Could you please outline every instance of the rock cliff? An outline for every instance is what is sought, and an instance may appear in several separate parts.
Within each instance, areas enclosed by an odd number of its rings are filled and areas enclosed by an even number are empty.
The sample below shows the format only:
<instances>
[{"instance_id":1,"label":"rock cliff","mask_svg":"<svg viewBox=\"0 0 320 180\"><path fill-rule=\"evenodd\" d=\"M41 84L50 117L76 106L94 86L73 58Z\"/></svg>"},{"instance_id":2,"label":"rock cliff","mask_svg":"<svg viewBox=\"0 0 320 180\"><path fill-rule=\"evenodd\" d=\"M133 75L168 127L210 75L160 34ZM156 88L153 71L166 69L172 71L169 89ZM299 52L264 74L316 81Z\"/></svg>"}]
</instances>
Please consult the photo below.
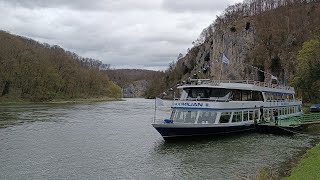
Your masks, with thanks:
<instances>
[{"instance_id":1,"label":"rock cliff","mask_svg":"<svg viewBox=\"0 0 320 180\"><path fill-rule=\"evenodd\" d=\"M188 50L187 54L176 62L175 68L167 76L173 76L178 77L170 83L173 84L180 80L183 80L196 74L198 78L229 79L233 80L238 79L269 81L272 75L278 77L280 83L285 84L289 84L291 79L295 73L297 66L297 52L302 49L303 42L320 36L320 3L316 1L312 2L294 2L287 4L281 1L284 4L276 8L265 10L253 15L239 15L236 10L232 10L228 18L224 13L223 18L219 18L205 30L204 42L196 43L194 47ZM229 64L222 63L222 57L224 54L229 60Z\"/></svg>"},{"instance_id":2,"label":"rock cliff","mask_svg":"<svg viewBox=\"0 0 320 180\"><path fill-rule=\"evenodd\" d=\"M145 93L149 83L147 80L138 80L140 81L135 81L131 83L124 86L123 89L123 97L126 98L131 98L144 97L145 95Z\"/></svg>"}]
</instances>

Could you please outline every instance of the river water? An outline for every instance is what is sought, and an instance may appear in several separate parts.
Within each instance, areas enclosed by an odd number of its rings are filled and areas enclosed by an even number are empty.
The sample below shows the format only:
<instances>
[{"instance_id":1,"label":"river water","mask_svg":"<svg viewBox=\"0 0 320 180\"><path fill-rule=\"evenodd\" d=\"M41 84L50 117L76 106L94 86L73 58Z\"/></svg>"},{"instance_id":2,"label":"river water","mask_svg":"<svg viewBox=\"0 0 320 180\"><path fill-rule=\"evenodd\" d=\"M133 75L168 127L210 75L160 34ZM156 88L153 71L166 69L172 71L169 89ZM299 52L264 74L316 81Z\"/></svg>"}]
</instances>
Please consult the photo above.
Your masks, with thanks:
<instances>
[{"instance_id":1,"label":"river water","mask_svg":"<svg viewBox=\"0 0 320 180\"><path fill-rule=\"evenodd\" d=\"M70 104L39 104L17 105L0 105L0 179L132 179L223 179L239 179L249 177L254 177L259 169L264 168L278 169L304 149L311 146L313 137L305 135L283 136L260 134L242 134L229 137L211 138L195 141L165 143L163 139L151 125L151 120L154 116L154 100L136 99L126 99L125 101L113 102L86 103ZM157 110L158 115L165 116L166 110Z\"/></svg>"}]
</instances>

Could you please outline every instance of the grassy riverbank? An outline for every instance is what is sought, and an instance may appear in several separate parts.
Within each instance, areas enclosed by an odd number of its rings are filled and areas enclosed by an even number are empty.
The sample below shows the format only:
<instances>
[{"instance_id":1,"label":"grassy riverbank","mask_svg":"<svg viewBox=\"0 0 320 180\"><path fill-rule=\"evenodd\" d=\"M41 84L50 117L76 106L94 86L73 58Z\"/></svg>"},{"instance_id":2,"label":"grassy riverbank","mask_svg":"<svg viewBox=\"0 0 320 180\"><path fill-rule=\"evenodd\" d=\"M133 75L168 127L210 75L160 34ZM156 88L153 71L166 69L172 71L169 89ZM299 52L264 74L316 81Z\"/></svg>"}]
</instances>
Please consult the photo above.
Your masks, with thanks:
<instances>
[{"instance_id":1,"label":"grassy riverbank","mask_svg":"<svg viewBox=\"0 0 320 180\"><path fill-rule=\"evenodd\" d=\"M254 178L256 180L277 180L281 179L285 180L289 180L312 179L320 179L320 143L314 147L306 151L299 155L289 162L287 162L287 164L286 168L289 168L287 169L282 169L282 171L279 175L279 171L273 170L275 169L264 168L259 170ZM309 125L305 130L305 133L312 134L320 134L320 124ZM283 177L286 176L289 175L288 177Z\"/></svg>"},{"instance_id":2,"label":"grassy riverbank","mask_svg":"<svg viewBox=\"0 0 320 180\"><path fill-rule=\"evenodd\" d=\"M282 179L285 180L291 180L310 179L320 179L320 144L317 145L317 146L307 151L307 152L299 162L297 166L293 168L293 169L290 176Z\"/></svg>"}]
</instances>

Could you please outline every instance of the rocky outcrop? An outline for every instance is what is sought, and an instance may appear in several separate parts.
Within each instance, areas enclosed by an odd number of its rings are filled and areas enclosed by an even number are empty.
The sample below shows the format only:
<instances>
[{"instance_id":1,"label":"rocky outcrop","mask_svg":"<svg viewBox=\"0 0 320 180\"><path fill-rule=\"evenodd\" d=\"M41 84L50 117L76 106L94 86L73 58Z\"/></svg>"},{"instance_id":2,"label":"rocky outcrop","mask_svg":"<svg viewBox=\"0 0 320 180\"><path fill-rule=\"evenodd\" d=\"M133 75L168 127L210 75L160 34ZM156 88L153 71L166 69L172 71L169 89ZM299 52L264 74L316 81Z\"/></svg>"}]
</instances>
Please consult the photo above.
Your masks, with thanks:
<instances>
[{"instance_id":1,"label":"rocky outcrop","mask_svg":"<svg viewBox=\"0 0 320 180\"><path fill-rule=\"evenodd\" d=\"M245 23L243 27L237 27L235 32L225 28L218 29L213 32L213 35L206 39L205 42L198 46L191 49L185 57L181 59L184 63L187 68L192 70L189 76L195 74L199 76L205 76L205 79L209 77L215 79L219 79L221 75L221 79L244 79L249 78L245 72L244 74L246 60L250 51L254 45L256 41L255 30L252 24L249 28L245 29L246 25ZM226 65L223 65L222 60L223 53L230 60L230 64Z\"/></svg>"},{"instance_id":2,"label":"rocky outcrop","mask_svg":"<svg viewBox=\"0 0 320 180\"><path fill-rule=\"evenodd\" d=\"M131 83L127 85L123 88L123 97L126 98L133 98L144 97L144 95L149 83L148 82L147 80L140 80Z\"/></svg>"},{"instance_id":3,"label":"rocky outcrop","mask_svg":"<svg viewBox=\"0 0 320 180\"><path fill-rule=\"evenodd\" d=\"M186 55L177 62L177 66L183 72L182 79L192 77L195 73L200 78L224 79L228 80L245 79L252 80L269 81L272 75L277 76L281 84L287 84L294 75L297 67L297 55L299 50L301 50L303 43L309 39L317 37L320 31L315 24L319 24L320 7L320 3L311 3L309 4L285 6L253 16L234 16L232 20L222 23L217 23L213 24L206 29L206 35L204 42L198 43L194 47L190 49ZM222 58L223 54L231 61L228 65L222 63Z\"/></svg>"}]
</instances>

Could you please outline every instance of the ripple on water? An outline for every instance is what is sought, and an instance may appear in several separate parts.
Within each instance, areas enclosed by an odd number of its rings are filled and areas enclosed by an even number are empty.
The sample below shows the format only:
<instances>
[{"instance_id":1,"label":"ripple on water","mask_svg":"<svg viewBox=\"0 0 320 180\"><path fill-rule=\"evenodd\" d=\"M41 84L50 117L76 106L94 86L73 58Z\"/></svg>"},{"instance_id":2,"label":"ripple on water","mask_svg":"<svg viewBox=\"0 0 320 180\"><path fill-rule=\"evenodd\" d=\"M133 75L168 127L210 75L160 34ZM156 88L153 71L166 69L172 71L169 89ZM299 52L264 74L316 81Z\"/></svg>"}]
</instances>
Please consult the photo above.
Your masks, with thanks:
<instances>
[{"instance_id":1,"label":"ripple on water","mask_svg":"<svg viewBox=\"0 0 320 180\"><path fill-rule=\"evenodd\" d=\"M253 177L258 169L264 167L279 168L282 163L294 156L303 149L310 146L312 138L308 136L280 136L257 134L244 134L228 137L210 138L194 141L166 143L151 125L150 120L154 115L154 100L134 99L125 99L127 101L72 104L0 106L0 179L55 179L199 179L238 179L249 176ZM168 109L159 108L157 114L163 118L168 117Z\"/></svg>"}]
</instances>

